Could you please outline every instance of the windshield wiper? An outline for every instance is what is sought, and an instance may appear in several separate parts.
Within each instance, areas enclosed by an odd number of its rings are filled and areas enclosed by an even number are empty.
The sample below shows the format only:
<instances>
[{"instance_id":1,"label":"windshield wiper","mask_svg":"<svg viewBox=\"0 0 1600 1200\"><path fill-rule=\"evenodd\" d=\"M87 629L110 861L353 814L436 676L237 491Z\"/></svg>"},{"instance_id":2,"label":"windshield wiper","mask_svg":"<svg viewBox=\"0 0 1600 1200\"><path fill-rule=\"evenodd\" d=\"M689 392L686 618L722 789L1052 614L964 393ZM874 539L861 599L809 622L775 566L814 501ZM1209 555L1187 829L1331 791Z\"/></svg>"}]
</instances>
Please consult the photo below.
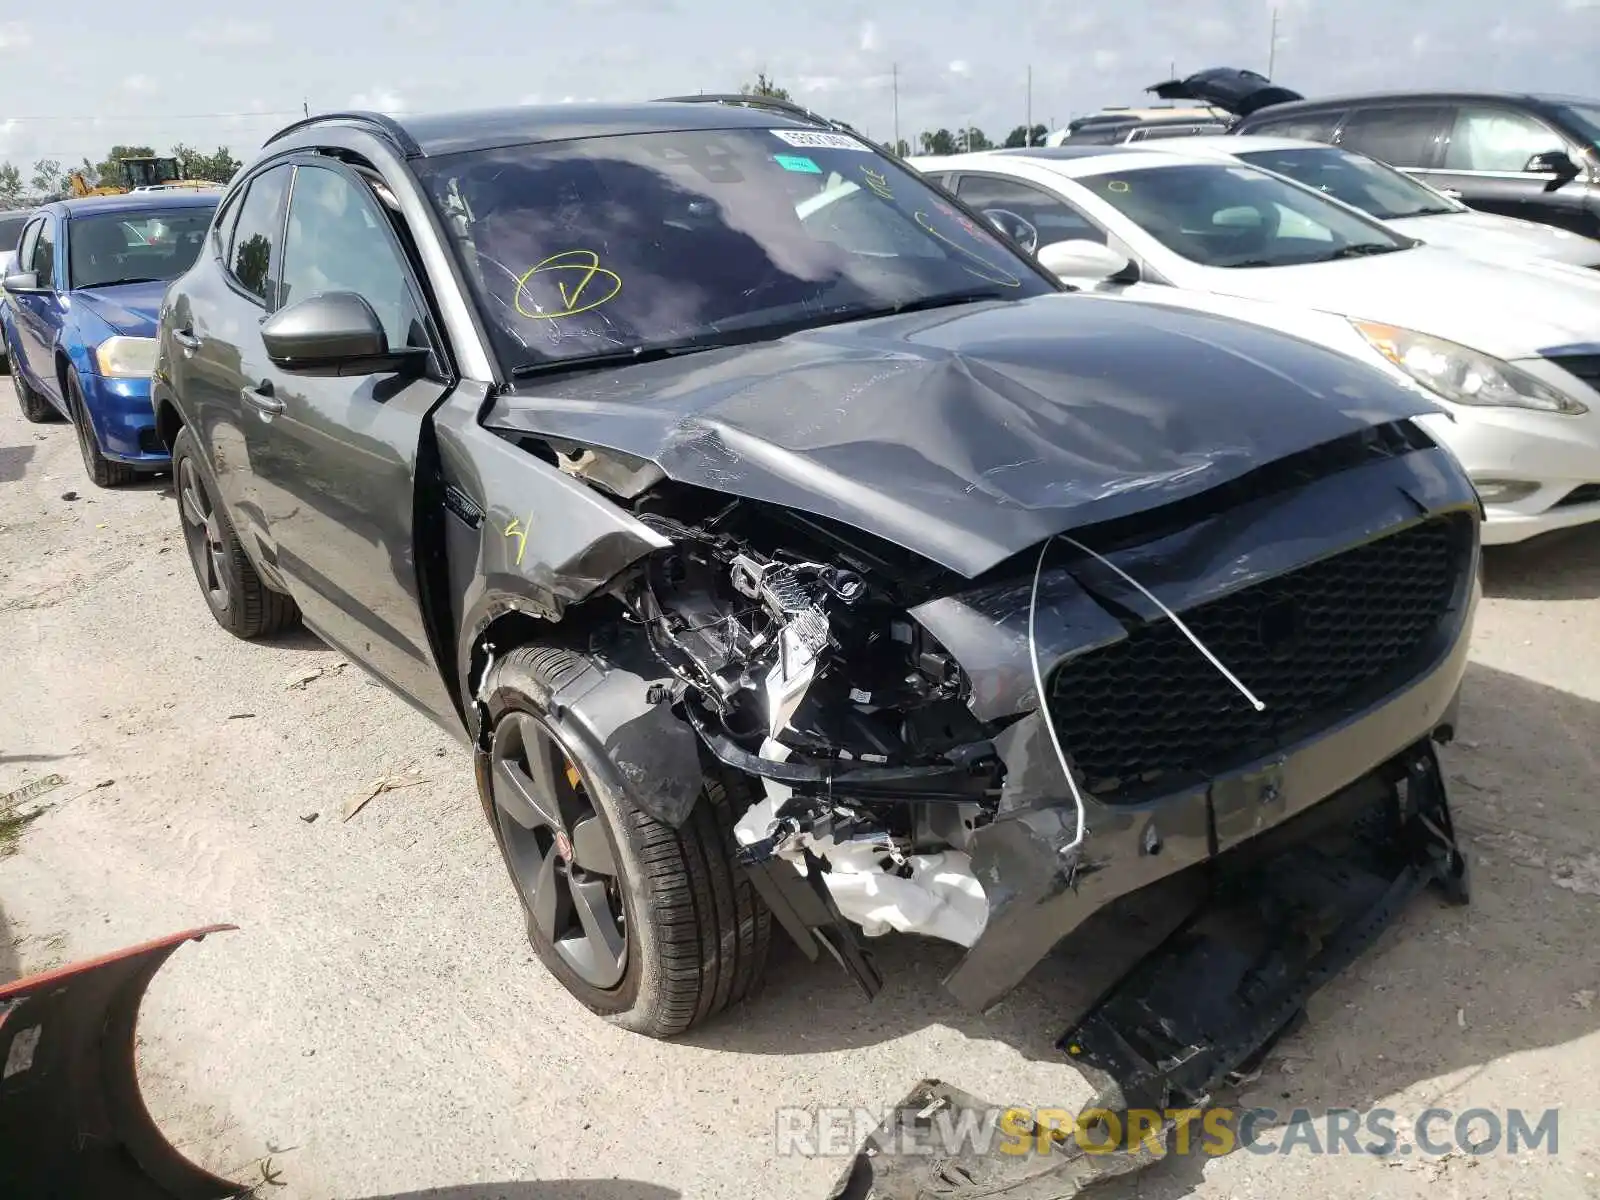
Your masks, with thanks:
<instances>
[{"instance_id":1,"label":"windshield wiper","mask_svg":"<svg viewBox=\"0 0 1600 1200\"><path fill-rule=\"evenodd\" d=\"M846 308L827 314L829 323L870 319L963 304L1004 299L1006 294L997 287L959 292L954 292L919 298L873 308Z\"/></svg>"},{"instance_id":2,"label":"windshield wiper","mask_svg":"<svg viewBox=\"0 0 1600 1200\"><path fill-rule=\"evenodd\" d=\"M120 279L79 286L89 290L94 289L155 282L166 282L162 279L155 276L150 278L138 278Z\"/></svg>"},{"instance_id":3,"label":"windshield wiper","mask_svg":"<svg viewBox=\"0 0 1600 1200\"><path fill-rule=\"evenodd\" d=\"M1397 251L1406 247L1388 243L1367 242L1369 243L1353 243L1311 261L1316 262L1326 262L1382 254Z\"/></svg>"},{"instance_id":4,"label":"windshield wiper","mask_svg":"<svg viewBox=\"0 0 1600 1200\"><path fill-rule=\"evenodd\" d=\"M521 365L512 369L509 376L514 380L566 371L641 364L721 348L730 343L699 341L684 343L596 353Z\"/></svg>"}]
</instances>

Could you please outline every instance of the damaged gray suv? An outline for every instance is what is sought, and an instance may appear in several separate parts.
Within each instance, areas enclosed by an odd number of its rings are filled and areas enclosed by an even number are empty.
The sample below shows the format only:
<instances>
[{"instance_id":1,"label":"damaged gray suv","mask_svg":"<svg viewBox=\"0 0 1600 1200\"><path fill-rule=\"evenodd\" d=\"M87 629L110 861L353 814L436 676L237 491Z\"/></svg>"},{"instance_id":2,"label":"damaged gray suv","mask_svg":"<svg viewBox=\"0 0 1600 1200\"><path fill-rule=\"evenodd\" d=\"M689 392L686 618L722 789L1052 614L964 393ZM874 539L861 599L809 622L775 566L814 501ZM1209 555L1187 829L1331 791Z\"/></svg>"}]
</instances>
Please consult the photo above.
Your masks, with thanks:
<instances>
[{"instance_id":1,"label":"damaged gray suv","mask_svg":"<svg viewBox=\"0 0 1600 1200\"><path fill-rule=\"evenodd\" d=\"M979 215L839 124L788 107L711 98L608 107L564 106L397 119L357 113L315 117L280 131L229 188L202 257L165 297L153 396L177 477L178 513L204 599L223 628L248 639L304 623L474 748L480 791L542 962L587 1008L651 1037L678 1035L744 996L760 974L773 924L876 991L872 937L894 929L966 947L946 985L975 1009L991 1007L1096 909L1181 870L1217 873L1275 841L1318 854L1382 817L1365 870L1382 885L1368 896L1345 869L1337 898L1378 902L1408 877L1461 881L1432 744L1449 736L1478 586L1478 502L1456 463L1410 420L1434 405L1360 364L1267 329L1201 314L1069 293ZM1239 1037L1253 1047L1293 1013L1293 995L1265 990L1277 1007Z\"/></svg>"}]
</instances>

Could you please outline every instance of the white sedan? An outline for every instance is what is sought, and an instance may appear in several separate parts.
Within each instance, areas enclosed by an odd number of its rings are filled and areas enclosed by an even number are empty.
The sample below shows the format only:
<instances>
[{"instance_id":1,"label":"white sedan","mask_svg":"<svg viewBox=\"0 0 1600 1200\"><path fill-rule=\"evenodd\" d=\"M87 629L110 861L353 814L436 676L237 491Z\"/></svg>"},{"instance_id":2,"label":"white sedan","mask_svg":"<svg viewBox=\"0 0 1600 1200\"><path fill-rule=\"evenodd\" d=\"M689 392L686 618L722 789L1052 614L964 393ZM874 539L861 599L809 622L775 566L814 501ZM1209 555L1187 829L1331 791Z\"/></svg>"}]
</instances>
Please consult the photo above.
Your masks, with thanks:
<instances>
[{"instance_id":1,"label":"white sedan","mask_svg":"<svg viewBox=\"0 0 1600 1200\"><path fill-rule=\"evenodd\" d=\"M1198 136L1146 144L1150 150L1239 161L1286 176L1355 207L1424 242L1494 260L1521 263L1533 259L1546 259L1600 271L1600 241L1549 225L1475 210L1394 168L1353 151L1328 144L1283 137L1241 136Z\"/></svg>"},{"instance_id":2,"label":"white sedan","mask_svg":"<svg viewBox=\"0 0 1600 1200\"><path fill-rule=\"evenodd\" d=\"M1174 152L1116 147L1057 147L910 160L997 224L1067 283L1084 290L1216 311L1215 295L1257 303L1227 306L1341 349L1413 382L1441 401L1445 413L1422 421L1460 460L1477 485L1486 510L1485 543L1507 543L1600 519L1600 272L1550 262L1511 267L1420 242L1315 189L1245 163ZM1304 320L1297 313L1341 318Z\"/></svg>"}]
</instances>

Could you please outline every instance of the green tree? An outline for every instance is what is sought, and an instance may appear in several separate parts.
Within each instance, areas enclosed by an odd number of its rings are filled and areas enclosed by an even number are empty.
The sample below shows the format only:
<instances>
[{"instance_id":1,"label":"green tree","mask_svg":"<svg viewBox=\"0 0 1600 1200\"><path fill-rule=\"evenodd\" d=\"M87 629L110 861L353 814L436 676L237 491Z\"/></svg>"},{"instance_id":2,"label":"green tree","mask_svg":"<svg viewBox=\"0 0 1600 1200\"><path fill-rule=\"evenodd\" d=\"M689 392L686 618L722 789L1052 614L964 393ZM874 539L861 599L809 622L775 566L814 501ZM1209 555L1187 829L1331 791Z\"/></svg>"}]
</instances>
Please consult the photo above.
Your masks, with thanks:
<instances>
[{"instance_id":1,"label":"green tree","mask_svg":"<svg viewBox=\"0 0 1600 1200\"><path fill-rule=\"evenodd\" d=\"M923 155L939 156L957 153L957 138L947 129L942 128L932 133L923 132L918 135Z\"/></svg>"},{"instance_id":2,"label":"green tree","mask_svg":"<svg viewBox=\"0 0 1600 1200\"><path fill-rule=\"evenodd\" d=\"M21 172L16 165L8 162L0 166L0 207L12 208L19 203L24 190L24 183Z\"/></svg>"},{"instance_id":3,"label":"green tree","mask_svg":"<svg viewBox=\"0 0 1600 1200\"><path fill-rule=\"evenodd\" d=\"M1043 146L1048 132L1046 126L1042 124L1036 124L1030 128L1025 125L1020 125L1014 128L1007 136L1004 142L1004 148L1020 148L1028 146Z\"/></svg>"},{"instance_id":4,"label":"green tree","mask_svg":"<svg viewBox=\"0 0 1600 1200\"><path fill-rule=\"evenodd\" d=\"M882 143L884 149L901 158L906 158L912 155L912 147L907 141L902 139L893 143L887 141Z\"/></svg>"},{"instance_id":5,"label":"green tree","mask_svg":"<svg viewBox=\"0 0 1600 1200\"><path fill-rule=\"evenodd\" d=\"M989 140L982 130L974 126L961 131L957 139L958 147L965 152L976 152L994 148L994 144Z\"/></svg>"},{"instance_id":6,"label":"green tree","mask_svg":"<svg viewBox=\"0 0 1600 1200\"><path fill-rule=\"evenodd\" d=\"M182 171L187 178L207 180L218 183L228 183L243 165L226 146L219 146L213 154L205 154L184 144L178 144L172 148L171 155L179 160Z\"/></svg>"},{"instance_id":7,"label":"green tree","mask_svg":"<svg viewBox=\"0 0 1600 1200\"><path fill-rule=\"evenodd\" d=\"M49 195L63 191L65 179L61 163L57 160L49 159L41 159L34 163L32 177L30 181L32 192Z\"/></svg>"},{"instance_id":8,"label":"green tree","mask_svg":"<svg viewBox=\"0 0 1600 1200\"><path fill-rule=\"evenodd\" d=\"M787 89L777 86L763 71L758 73L757 79L754 84L746 83L742 85L740 90L742 95L757 97L765 97L787 102L791 101L790 94Z\"/></svg>"}]
</instances>

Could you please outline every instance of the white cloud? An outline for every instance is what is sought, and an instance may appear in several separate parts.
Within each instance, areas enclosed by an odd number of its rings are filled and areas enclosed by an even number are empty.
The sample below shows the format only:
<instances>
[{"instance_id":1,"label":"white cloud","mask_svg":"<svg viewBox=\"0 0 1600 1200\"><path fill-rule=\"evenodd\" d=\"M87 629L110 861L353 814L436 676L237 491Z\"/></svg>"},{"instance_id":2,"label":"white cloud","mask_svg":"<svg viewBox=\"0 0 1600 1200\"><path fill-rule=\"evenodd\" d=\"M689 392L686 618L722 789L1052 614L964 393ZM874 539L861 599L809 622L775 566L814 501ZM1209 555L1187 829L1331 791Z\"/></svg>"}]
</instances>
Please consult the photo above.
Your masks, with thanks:
<instances>
[{"instance_id":1,"label":"white cloud","mask_svg":"<svg viewBox=\"0 0 1600 1200\"><path fill-rule=\"evenodd\" d=\"M859 50L864 53L871 53L879 49L879 37L878 28L875 22L869 20L862 23L859 32Z\"/></svg>"},{"instance_id":2,"label":"white cloud","mask_svg":"<svg viewBox=\"0 0 1600 1200\"><path fill-rule=\"evenodd\" d=\"M123 81L123 88L131 93L146 94L156 90L156 83L149 75L135 74L126 77Z\"/></svg>"},{"instance_id":3,"label":"white cloud","mask_svg":"<svg viewBox=\"0 0 1600 1200\"><path fill-rule=\"evenodd\" d=\"M844 82L840 77L824 75L801 75L796 82L796 90L809 93L825 93L839 89Z\"/></svg>"},{"instance_id":4,"label":"white cloud","mask_svg":"<svg viewBox=\"0 0 1600 1200\"><path fill-rule=\"evenodd\" d=\"M520 105L537 105L541 103L541 99L539 95L535 93L529 93L520 97L517 102Z\"/></svg>"},{"instance_id":5,"label":"white cloud","mask_svg":"<svg viewBox=\"0 0 1600 1200\"><path fill-rule=\"evenodd\" d=\"M971 66L967 61L958 59L950 62L947 68L950 74L965 77L970 76L971 72Z\"/></svg>"},{"instance_id":6,"label":"white cloud","mask_svg":"<svg viewBox=\"0 0 1600 1200\"><path fill-rule=\"evenodd\" d=\"M404 112L406 105L404 99L397 93L387 88L379 87L352 97L350 101L351 108L389 114Z\"/></svg>"},{"instance_id":7,"label":"white cloud","mask_svg":"<svg viewBox=\"0 0 1600 1200\"><path fill-rule=\"evenodd\" d=\"M6 22L0 24L0 50L15 49L23 49L32 45L33 41L32 33L28 26L20 22Z\"/></svg>"},{"instance_id":8,"label":"white cloud","mask_svg":"<svg viewBox=\"0 0 1600 1200\"><path fill-rule=\"evenodd\" d=\"M218 23L199 26L190 31L188 39L202 46L219 47L234 47L260 45L272 40L272 33L269 27L263 23L229 19Z\"/></svg>"},{"instance_id":9,"label":"white cloud","mask_svg":"<svg viewBox=\"0 0 1600 1200\"><path fill-rule=\"evenodd\" d=\"M1092 60L1095 69L1101 71L1109 71L1119 63L1121 57L1117 51L1109 49L1098 49L1093 53Z\"/></svg>"}]
</instances>

